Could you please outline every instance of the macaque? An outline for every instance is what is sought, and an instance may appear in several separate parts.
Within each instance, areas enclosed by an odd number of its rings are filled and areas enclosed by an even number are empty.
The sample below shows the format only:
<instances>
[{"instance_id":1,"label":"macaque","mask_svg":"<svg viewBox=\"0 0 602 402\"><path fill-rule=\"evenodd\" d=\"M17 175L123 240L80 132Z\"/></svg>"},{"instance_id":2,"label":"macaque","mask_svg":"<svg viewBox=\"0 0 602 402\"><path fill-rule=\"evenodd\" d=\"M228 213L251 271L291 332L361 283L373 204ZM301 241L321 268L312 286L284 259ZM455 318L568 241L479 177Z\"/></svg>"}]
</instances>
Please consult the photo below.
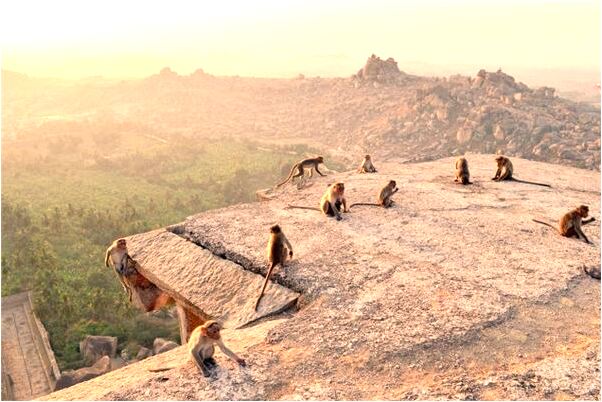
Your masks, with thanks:
<instances>
[{"instance_id":1,"label":"macaque","mask_svg":"<svg viewBox=\"0 0 602 402\"><path fill-rule=\"evenodd\" d=\"M128 265L134 262L128 254L126 239L121 238L114 241L106 251L105 258L105 266L109 268L109 262L111 263L124 289L128 295L130 303L132 300L132 291L129 285L125 280L124 277L130 274Z\"/></svg>"},{"instance_id":2,"label":"macaque","mask_svg":"<svg viewBox=\"0 0 602 402\"><path fill-rule=\"evenodd\" d=\"M217 345L225 355L242 366L246 366L245 360L239 357L224 345L220 335L221 326L217 321L209 320L202 325L196 328L191 334L187 346L192 359L195 364L205 377L209 377L212 370L218 365L213 358L214 350L214 346Z\"/></svg>"},{"instance_id":3,"label":"macaque","mask_svg":"<svg viewBox=\"0 0 602 402\"><path fill-rule=\"evenodd\" d=\"M581 225L584 224L590 223L596 219L592 217L591 219L583 220L582 219L587 217L589 212L589 207L585 205L580 205L580 206L570 211L563 215L559 222L558 227L554 227L548 223L539 220L533 219L534 222L540 223L550 227L558 231L562 236L569 237L575 237L589 244L592 244L582 231Z\"/></svg>"},{"instance_id":4,"label":"macaque","mask_svg":"<svg viewBox=\"0 0 602 402\"><path fill-rule=\"evenodd\" d=\"M343 208L343 212L349 212L344 194L345 189L343 183L338 182L330 185L322 197L320 203L320 208L301 206L289 205L288 208L304 209L322 211L326 216L335 217L338 221L342 220L341 211L341 205Z\"/></svg>"},{"instance_id":5,"label":"macaque","mask_svg":"<svg viewBox=\"0 0 602 402\"><path fill-rule=\"evenodd\" d=\"M224 345L220 335L221 325L216 321L210 320L194 329L189 338L187 345L188 351L193 362L205 377L210 377L217 364L213 357L215 350L215 345L217 345L225 355L242 366L246 366L246 361L238 356ZM177 366L148 369L152 372L160 372L170 370L176 368Z\"/></svg>"},{"instance_id":6,"label":"macaque","mask_svg":"<svg viewBox=\"0 0 602 402\"><path fill-rule=\"evenodd\" d=\"M359 173L376 173L377 171L374 166L372 162L370 154L366 154L363 161L362 162L357 171Z\"/></svg>"},{"instance_id":7,"label":"macaque","mask_svg":"<svg viewBox=\"0 0 602 402\"><path fill-rule=\"evenodd\" d=\"M293 257L293 250L290 243L282 231L279 225L275 225L270 228L270 236L267 247L267 258L270 266L260 293L255 305L255 311L257 309L266 287L274 267L279 264L283 267L287 259Z\"/></svg>"},{"instance_id":8,"label":"macaque","mask_svg":"<svg viewBox=\"0 0 602 402\"><path fill-rule=\"evenodd\" d=\"M513 181L522 183L535 185L547 187L551 187L551 185L540 183L527 181L519 179L513 177L513 166L509 158L502 156L498 156L495 158L497 165L497 170L495 176L491 180L498 181Z\"/></svg>"},{"instance_id":9,"label":"macaque","mask_svg":"<svg viewBox=\"0 0 602 402\"><path fill-rule=\"evenodd\" d=\"M380 192L378 198L378 203L355 203L350 206L350 208L358 205L375 206L380 206L386 208L391 207L394 203L392 199L392 195L396 193L399 189L396 187L396 183L394 180L390 180L388 184L383 187Z\"/></svg>"},{"instance_id":10,"label":"macaque","mask_svg":"<svg viewBox=\"0 0 602 402\"><path fill-rule=\"evenodd\" d=\"M463 185L472 184L470 181L470 176L467 161L465 157L458 157L455 163L455 177L454 181L463 184Z\"/></svg>"},{"instance_id":11,"label":"macaque","mask_svg":"<svg viewBox=\"0 0 602 402\"><path fill-rule=\"evenodd\" d=\"M323 163L323 156L317 156L319 157L305 159L297 163L292 167L290 172L287 178L282 182L276 185L276 187L280 187L295 178L304 176L304 169L309 169L309 177L312 178L314 168L316 172L322 176L326 176L319 171L318 166L321 163Z\"/></svg>"}]
</instances>

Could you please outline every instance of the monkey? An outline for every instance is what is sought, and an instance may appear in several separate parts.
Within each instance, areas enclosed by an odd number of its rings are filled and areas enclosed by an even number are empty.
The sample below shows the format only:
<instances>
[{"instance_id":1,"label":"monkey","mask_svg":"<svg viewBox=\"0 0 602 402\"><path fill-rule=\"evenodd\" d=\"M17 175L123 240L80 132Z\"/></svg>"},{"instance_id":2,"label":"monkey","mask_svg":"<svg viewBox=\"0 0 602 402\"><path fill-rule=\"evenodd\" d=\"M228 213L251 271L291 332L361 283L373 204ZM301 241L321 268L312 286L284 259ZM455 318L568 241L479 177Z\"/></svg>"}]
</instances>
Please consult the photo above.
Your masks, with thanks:
<instances>
[{"instance_id":1,"label":"monkey","mask_svg":"<svg viewBox=\"0 0 602 402\"><path fill-rule=\"evenodd\" d=\"M338 182L329 186L320 201L320 208L300 206L288 205L288 208L295 208L300 209L315 210L323 212L326 215L332 217L336 217L337 221L343 220L340 211L342 205L343 207L343 212L349 212L344 194L344 183Z\"/></svg>"},{"instance_id":2,"label":"monkey","mask_svg":"<svg viewBox=\"0 0 602 402\"><path fill-rule=\"evenodd\" d=\"M221 338L220 333L222 327L219 322L212 320L208 320L203 324L195 328L190 335L187 345L188 351L193 362L205 377L211 377L211 372L217 365L216 361L212 358L215 350L214 346L217 345L225 355L242 366L246 367L246 361L238 356L228 348L226 347ZM170 370L176 368L176 366L171 367L148 369L152 372L160 372Z\"/></svg>"},{"instance_id":3,"label":"monkey","mask_svg":"<svg viewBox=\"0 0 602 402\"><path fill-rule=\"evenodd\" d=\"M495 176L491 180L498 181L513 181L522 183L535 185L547 187L551 187L551 185L547 184L540 183L521 180L513 177L513 167L510 159L504 156L498 156L495 158L497 165L497 170Z\"/></svg>"},{"instance_id":4,"label":"monkey","mask_svg":"<svg viewBox=\"0 0 602 402\"><path fill-rule=\"evenodd\" d=\"M366 154L363 161L359 167L357 171L359 173L376 173L377 171L372 162L370 154Z\"/></svg>"},{"instance_id":5,"label":"monkey","mask_svg":"<svg viewBox=\"0 0 602 402\"><path fill-rule=\"evenodd\" d=\"M129 274L128 265L134 263L128 253L126 242L125 238L119 238L113 242L106 251L105 258L105 266L109 268L109 261L110 261L121 283L124 290L128 295L129 301L132 302L132 291L128 283L125 281L124 277Z\"/></svg>"},{"instance_id":6,"label":"monkey","mask_svg":"<svg viewBox=\"0 0 602 402\"><path fill-rule=\"evenodd\" d=\"M459 182L464 185L471 184L470 180L470 175L468 167L467 159L464 157L460 157L456 159L455 166L456 171L455 172L455 177L454 181Z\"/></svg>"},{"instance_id":7,"label":"monkey","mask_svg":"<svg viewBox=\"0 0 602 402\"><path fill-rule=\"evenodd\" d=\"M310 177L314 176L313 175L314 168L316 172L322 176L326 176L319 171L318 166L320 163L324 163L322 155L317 157L305 159L297 163L292 167L290 172L287 178L282 182L276 185L276 188L280 187L295 178L304 176L304 169L310 169L309 176Z\"/></svg>"},{"instance_id":8,"label":"monkey","mask_svg":"<svg viewBox=\"0 0 602 402\"><path fill-rule=\"evenodd\" d=\"M378 203L355 203L350 206L350 208L359 205L376 206L380 206L386 208L391 207L395 202L391 199L393 194L394 194L399 190L396 186L396 182L394 180L390 180L388 184L383 187L380 192L378 198Z\"/></svg>"},{"instance_id":9,"label":"monkey","mask_svg":"<svg viewBox=\"0 0 602 402\"><path fill-rule=\"evenodd\" d=\"M601 278L601 273L600 266L588 267L584 265L583 268L584 272L593 278L596 279L600 280Z\"/></svg>"},{"instance_id":10,"label":"monkey","mask_svg":"<svg viewBox=\"0 0 602 402\"><path fill-rule=\"evenodd\" d=\"M593 222L595 218L588 219L582 221L582 219L587 217L589 212L589 207L585 205L580 205L580 206L566 213L560 220L557 228L543 221L532 219L533 221L550 227L557 230L562 236L569 237L576 237L581 240L582 240L588 244L592 244L587 237L586 237L581 228L582 224L587 224Z\"/></svg>"},{"instance_id":11,"label":"monkey","mask_svg":"<svg viewBox=\"0 0 602 402\"><path fill-rule=\"evenodd\" d=\"M293 257L293 250L290 243L282 231L279 225L275 225L270 228L270 235L267 247L267 258L270 265L262 288L254 308L257 311L258 306L263 295L271 274L274 267L279 264L283 267L287 259Z\"/></svg>"}]
</instances>

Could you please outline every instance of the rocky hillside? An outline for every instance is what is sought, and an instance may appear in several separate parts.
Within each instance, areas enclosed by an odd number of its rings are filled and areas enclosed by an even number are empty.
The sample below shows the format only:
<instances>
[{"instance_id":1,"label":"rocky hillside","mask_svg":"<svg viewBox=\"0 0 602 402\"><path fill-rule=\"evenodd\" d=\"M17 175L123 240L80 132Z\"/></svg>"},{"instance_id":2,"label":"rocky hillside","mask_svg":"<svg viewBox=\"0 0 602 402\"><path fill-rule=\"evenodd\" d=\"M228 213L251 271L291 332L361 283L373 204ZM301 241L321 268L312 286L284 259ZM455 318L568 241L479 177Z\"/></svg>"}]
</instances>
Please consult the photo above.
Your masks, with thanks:
<instances>
[{"instance_id":1,"label":"rocky hillside","mask_svg":"<svg viewBox=\"0 0 602 402\"><path fill-rule=\"evenodd\" d=\"M269 226L279 222L295 249L294 260L283 270L277 269L273 280L302 294L297 309L237 331L232 326L223 334L233 350L248 360L248 368L240 368L218 352L219 371L215 379L205 380L187 360L183 347L45 397L53 400L76 399L141 400L318 399L600 399L600 282L583 274L583 266L600 266L600 227L596 224L584 227L593 245L562 237L530 218L553 221L577 204L588 204L599 223L600 197L600 173L521 159L513 160L518 178L550 183L550 189L513 182L492 183L493 155L468 155L474 185L465 187L453 183L453 158L415 164L402 164L400 160L378 163L379 174L341 173L317 178L305 190L286 185L272 201L234 206L193 216L172 229L174 233L252 272L265 273L264 249ZM356 207L339 222L326 218L316 211L286 209L288 203L315 206L328 183L344 181L349 202L369 202L388 179L395 179L400 187L394 208ZM172 261L178 252L156 245L151 235L147 246L160 255L157 261ZM162 373L148 372L148 368L174 367ZM144 246L142 234L137 247Z\"/></svg>"},{"instance_id":2,"label":"rocky hillside","mask_svg":"<svg viewBox=\"0 0 602 402\"><path fill-rule=\"evenodd\" d=\"M145 80L114 82L88 80L68 86L63 82L54 86L44 81L37 84L9 75L3 84L5 99L3 124L8 135L18 132L29 123L37 124L50 115L54 120L59 115L67 119L111 119L145 125L150 132L168 140L170 134L186 135L193 139L228 136L249 137L275 143L310 143L339 159L350 161L367 152L383 157L393 156L416 161L431 160L468 151L486 153L501 152L510 156L598 170L600 163L600 107L556 97L553 87L531 88L504 72L477 71L474 76L421 77L403 73L393 59L382 60L373 55L357 73L347 78L306 78L302 75L294 79L268 79L212 76L199 70L188 76L181 76L167 68ZM44 96L27 103L32 86L42 86Z\"/></svg>"}]
</instances>

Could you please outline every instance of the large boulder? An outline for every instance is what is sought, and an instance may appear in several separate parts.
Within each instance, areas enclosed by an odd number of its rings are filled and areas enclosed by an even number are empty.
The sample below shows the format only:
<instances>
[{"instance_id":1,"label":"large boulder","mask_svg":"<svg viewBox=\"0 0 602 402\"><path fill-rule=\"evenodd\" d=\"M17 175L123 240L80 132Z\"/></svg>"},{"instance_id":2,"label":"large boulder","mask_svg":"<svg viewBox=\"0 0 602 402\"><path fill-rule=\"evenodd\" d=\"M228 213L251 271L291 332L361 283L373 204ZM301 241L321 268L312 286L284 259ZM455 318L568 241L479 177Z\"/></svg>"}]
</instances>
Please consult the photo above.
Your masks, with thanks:
<instances>
[{"instance_id":1,"label":"large boulder","mask_svg":"<svg viewBox=\"0 0 602 402\"><path fill-rule=\"evenodd\" d=\"M55 387L55 391L66 388L79 383L96 377L111 371L111 359L106 355L100 358L96 363L90 367L86 367L75 370L68 370L62 373L60 377L57 380Z\"/></svg>"},{"instance_id":2,"label":"large boulder","mask_svg":"<svg viewBox=\"0 0 602 402\"><path fill-rule=\"evenodd\" d=\"M396 61L392 58L388 58L387 60L383 60L373 54L368 59L363 68L359 70L357 74L353 77L363 80L375 82L388 83L398 81L404 74L399 69Z\"/></svg>"},{"instance_id":3,"label":"large boulder","mask_svg":"<svg viewBox=\"0 0 602 402\"><path fill-rule=\"evenodd\" d=\"M162 338L156 338L153 343L153 354L156 355L170 350L175 348L179 346L178 344L172 341L169 341Z\"/></svg>"},{"instance_id":4,"label":"large boulder","mask_svg":"<svg viewBox=\"0 0 602 402\"><path fill-rule=\"evenodd\" d=\"M153 351L152 350L145 347L141 347L138 352L135 358L137 360L142 360L149 357L153 355Z\"/></svg>"},{"instance_id":5,"label":"large boulder","mask_svg":"<svg viewBox=\"0 0 602 402\"><path fill-rule=\"evenodd\" d=\"M108 356L111 358L115 357L117 349L117 338L109 336L95 336L87 335L80 343L80 352L86 364L91 364L99 360L103 356Z\"/></svg>"}]
</instances>

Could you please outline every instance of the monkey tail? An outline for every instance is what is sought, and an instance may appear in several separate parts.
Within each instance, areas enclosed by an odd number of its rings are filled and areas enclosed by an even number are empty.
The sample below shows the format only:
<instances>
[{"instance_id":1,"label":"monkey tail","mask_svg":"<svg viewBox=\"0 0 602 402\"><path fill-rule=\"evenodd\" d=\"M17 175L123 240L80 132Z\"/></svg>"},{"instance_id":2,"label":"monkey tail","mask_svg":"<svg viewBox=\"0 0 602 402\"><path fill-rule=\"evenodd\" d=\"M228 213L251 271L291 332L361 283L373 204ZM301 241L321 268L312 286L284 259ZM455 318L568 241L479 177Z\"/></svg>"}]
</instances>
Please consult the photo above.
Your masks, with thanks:
<instances>
[{"instance_id":1,"label":"monkey tail","mask_svg":"<svg viewBox=\"0 0 602 402\"><path fill-rule=\"evenodd\" d=\"M547 184L534 182L528 181L523 180L515 178L512 178L512 180L518 182L522 183L536 185L551 188L551 185Z\"/></svg>"},{"instance_id":2,"label":"monkey tail","mask_svg":"<svg viewBox=\"0 0 602 402\"><path fill-rule=\"evenodd\" d=\"M256 312L258 307L258 306L263 295L268 282L273 269L276 265L276 264L273 260L267 273L263 286L255 304L254 309Z\"/></svg>"},{"instance_id":3,"label":"monkey tail","mask_svg":"<svg viewBox=\"0 0 602 402\"><path fill-rule=\"evenodd\" d=\"M556 230L556 228L550 224L549 223L534 219L532 219L532 221L548 226L555 230Z\"/></svg>"},{"instance_id":4,"label":"monkey tail","mask_svg":"<svg viewBox=\"0 0 602 402\"><path fill-rule=\"evenodd\" d=\"M300 206L292 205L289 204L286 208L289 209L299 209L312 210L319 211L321 210L315 207Z\"/></svg>"},{"instance_id":5,"label":"monkey tail","mask_svg":"<svg viewBox=\"0 0 602 402\"><path fill-rule=\"evenodd\" d=\"M291 169L291 170L287 178L282 182L276 185L276 188L278 188L287 183L292 177L296 168L297 168L297 164L295 164Z\"/></svg>"},{"instance_id":6,"label":"monkey tail","mask_svg":"<svg viewBox=\"0 0 602 402\"><path fill-rule=\"evenodd\" d=\"M368 206L376 206L381 207L381 205L380 204L372 203L353 203L355 204L351 204L349 208L351 209L352 208L355 206L361 206L359 205Z\"/></svg>"}]
</instances>

